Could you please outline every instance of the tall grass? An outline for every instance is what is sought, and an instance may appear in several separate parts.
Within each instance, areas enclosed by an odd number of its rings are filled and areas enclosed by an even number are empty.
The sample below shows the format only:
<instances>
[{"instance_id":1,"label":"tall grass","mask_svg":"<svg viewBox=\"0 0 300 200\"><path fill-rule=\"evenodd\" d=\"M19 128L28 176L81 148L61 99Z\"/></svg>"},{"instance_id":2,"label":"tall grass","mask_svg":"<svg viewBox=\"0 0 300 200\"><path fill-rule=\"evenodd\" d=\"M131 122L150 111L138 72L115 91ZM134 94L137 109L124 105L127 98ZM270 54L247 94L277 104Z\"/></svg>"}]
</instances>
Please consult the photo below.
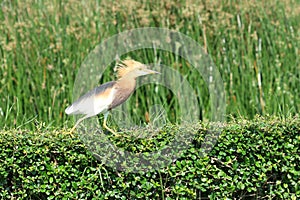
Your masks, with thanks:
<instances>
[{"instance_id":1,"label":"tall grass","mask_svg":"<svg viewBox=\"0 0 300 200\"><path fill-rule=\"evenodd\" d=\"M73 0L65 1L36 1L32 0L22 1L2 1L0 16L0 40L1 44L0 53L1 58L0 79L0 127L22 127L33 128L39 124L58 127L70 125L72 120L64 114L64 109L72 102L73 85L76 73L84 59L93 48L102 41L119 32L133 28L150 26L168 28L177 30L198 41L211 56L216 65L219 69L225 84L227 99L227 116L241 116L252 119L256 114L268 114L281 116L294 115L299 112L300 104L299 86L300 80L299 53L300 42L299 21L300 6L298 2L292 0L280 1L252 1L248 2L238 1L173 1L169 0L159 1L117 1L113 3L109 1L77 1ZM162 64L173 67L185 76L196 92L201 109L199 119L209 119L209 95L203 80L199 80L198 75L192 72L188 63L172 54L160 51L155 55L151 49L129 53L123 57L130 56L142 62L154 62L158 57ZM146 121L147 109L150 104L158 104L166 105L167 114L171 121L176 121L180 112L176 98L171 92L164 88L159 88L160 94L154 94L155 84L148 87L137 90L127 104L137 116ZM106 73L103 81L112 80L113 69Z\"/></svg>"}]
</instances>

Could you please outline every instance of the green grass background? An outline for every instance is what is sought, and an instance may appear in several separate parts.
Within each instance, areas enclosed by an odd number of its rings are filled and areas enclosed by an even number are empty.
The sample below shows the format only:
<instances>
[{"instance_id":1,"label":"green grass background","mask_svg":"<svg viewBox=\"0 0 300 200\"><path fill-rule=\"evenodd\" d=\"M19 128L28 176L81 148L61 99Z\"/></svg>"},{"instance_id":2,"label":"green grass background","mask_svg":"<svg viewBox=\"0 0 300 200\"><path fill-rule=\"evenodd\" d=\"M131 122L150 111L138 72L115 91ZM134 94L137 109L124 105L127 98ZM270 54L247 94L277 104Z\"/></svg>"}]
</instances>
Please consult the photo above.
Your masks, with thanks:
<instances>
[{"instance_id":1,"label":"green grass background","mask_svg":"<svg viewBox=\"0 0 300 200\"><path fill-rule=\"evenodd\" d=\"M51 128L70 127L73 123L72 118L65 115L64 110L72 101L73 85L77 71L85 58L93 48L106 39L117 33L133 28L144 27L163 27L179 31L199 42L210 55L221 73L226 89L226 118L236 117L253 118L256 114L265 115L274 115L282 117L298 114L300 106L300 97L299 93L300 73L299 57L300 37L299 26L300 2L295 0L273 1L213 1L205 0L173 1L169 0L157 1L94 1L60 0L48 1L44 0L38 1L29 0L21 1L1 1L0 26L0 128L31 128L40 127ZM152 62L157 58L161 59L161 63L172 67L185 76L199 97L201 112L199 119L209 119L209 94L204 82L197 77L192 75L187 61L177 60L175 56L166 52L160 52L155 56L151 50L136 51L124 56L130 56L142 62ZM159 102L166 106L167 111L170 121L175 121L180 109L174 96L167 90L161 87L158 101L151 93L151 89L146 88L149 92L146 99L144 89L140 88L128 102L130 107L143 122L149 105ZM113 69L104 73L103 82L113 79Z\"/></svg>"}]
</instances>

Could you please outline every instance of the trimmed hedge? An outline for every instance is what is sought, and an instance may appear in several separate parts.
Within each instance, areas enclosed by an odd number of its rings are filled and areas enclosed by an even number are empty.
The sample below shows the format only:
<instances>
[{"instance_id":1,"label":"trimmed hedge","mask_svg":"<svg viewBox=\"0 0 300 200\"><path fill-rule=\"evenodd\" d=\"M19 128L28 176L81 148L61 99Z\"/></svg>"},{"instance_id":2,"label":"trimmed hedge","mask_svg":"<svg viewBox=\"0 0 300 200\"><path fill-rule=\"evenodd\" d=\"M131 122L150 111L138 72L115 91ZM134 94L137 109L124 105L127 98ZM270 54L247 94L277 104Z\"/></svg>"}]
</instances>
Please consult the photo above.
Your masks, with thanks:
<instances>
[{"instance_id":1,"label":"trimmed hedge","mask_svg":"<svg viewBox=\"0 0 300 200\"><path fill-rule=\"evenodd\" d=\"M182 156L167 167L159 170L139 173L129 173L115 170L102 164L94 158L79 139L73 138L61 131L38 131L16 130L0 131L0 199L149 199L223 199L227 198L236 199L254 199L259 198L274 199L300 199L300 120L296 117L283 120L258 118L252 121L236 121L226 125L212 151L205 157L200 156L198 149L205 134L205 125L201 124L194 125L196 134L193 143L193 147L184 152ZM140 142L138 147L148 149L146 142ZM124 144L130 144L130 138L124 137ZM135 140L132 145L137 144ZM167 132L168 128L163 131Z\"/></svg>"}]
</instances>

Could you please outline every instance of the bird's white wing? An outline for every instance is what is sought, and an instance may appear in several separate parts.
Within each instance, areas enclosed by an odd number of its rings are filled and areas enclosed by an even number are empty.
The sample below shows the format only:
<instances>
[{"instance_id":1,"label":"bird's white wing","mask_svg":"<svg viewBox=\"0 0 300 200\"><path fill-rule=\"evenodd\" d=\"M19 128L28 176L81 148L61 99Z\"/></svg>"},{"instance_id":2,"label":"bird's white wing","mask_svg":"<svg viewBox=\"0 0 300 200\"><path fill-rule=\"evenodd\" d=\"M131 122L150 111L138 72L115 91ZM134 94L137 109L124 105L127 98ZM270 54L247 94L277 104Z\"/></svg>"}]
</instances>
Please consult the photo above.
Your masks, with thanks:
<instances>
[{"instance_id":1,"label":"bird's white wing","mask_svg":"<svg viewBox=\"0 0 300 200\"><path fill-rule=\"evenodd\" d=\"M65 110L66 114L71 115L80 114L84 114L89 116L93 116L106 110L111 103L112 101L114 91L113 86L114 86L116 82L115 81L111 81L111 82L106 83L99 86L99 87L95 88L84 95L82 96L71 105Z\"/></svg>"}]
</instances>

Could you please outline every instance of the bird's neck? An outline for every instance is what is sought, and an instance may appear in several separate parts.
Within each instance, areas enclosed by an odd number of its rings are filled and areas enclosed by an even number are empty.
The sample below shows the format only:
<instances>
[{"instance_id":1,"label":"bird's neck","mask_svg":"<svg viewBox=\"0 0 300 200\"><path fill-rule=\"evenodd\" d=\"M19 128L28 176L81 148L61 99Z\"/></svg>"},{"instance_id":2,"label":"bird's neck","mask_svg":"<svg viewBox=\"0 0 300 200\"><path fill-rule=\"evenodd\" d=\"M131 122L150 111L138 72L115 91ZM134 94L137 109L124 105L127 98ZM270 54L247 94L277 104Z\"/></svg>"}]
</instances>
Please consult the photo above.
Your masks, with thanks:
<instances>
[{"instance_id":1,"label":"bird's neck","mask_svg":"<svg viewBox=\"0 0 300 200\"><path fill-rule=\"evenodd\" d=\"M134 89L136 85L136 78L132 76L128 75L126 75L122 77L117 81L119 85L123 85L121 86L125 87L129 89L130 88Z\"/></svg>"}]
</instances>

